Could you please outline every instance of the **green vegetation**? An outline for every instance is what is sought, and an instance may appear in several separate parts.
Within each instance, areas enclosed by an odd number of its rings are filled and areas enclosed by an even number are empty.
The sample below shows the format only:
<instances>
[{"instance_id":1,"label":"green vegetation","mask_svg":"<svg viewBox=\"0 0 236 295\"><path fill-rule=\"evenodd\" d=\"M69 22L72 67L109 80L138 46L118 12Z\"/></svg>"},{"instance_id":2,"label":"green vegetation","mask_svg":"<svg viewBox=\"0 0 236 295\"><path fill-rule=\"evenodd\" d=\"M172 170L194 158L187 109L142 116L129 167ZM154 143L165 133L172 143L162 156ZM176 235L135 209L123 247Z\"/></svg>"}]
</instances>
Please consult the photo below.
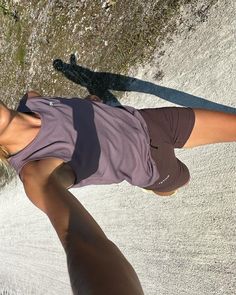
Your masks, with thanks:
<instances>
[{"instance_id":1,"label":"green vegetation","mask_svg":"<svg viewBox=\"0 0 236 295\"><path fill-rule=\"evenodd\" d=\"M24 64L26 52L26 47L24 45L20 45L17 50L16 55L16 59L22 67Z\"/></svg>"}]
</instances>

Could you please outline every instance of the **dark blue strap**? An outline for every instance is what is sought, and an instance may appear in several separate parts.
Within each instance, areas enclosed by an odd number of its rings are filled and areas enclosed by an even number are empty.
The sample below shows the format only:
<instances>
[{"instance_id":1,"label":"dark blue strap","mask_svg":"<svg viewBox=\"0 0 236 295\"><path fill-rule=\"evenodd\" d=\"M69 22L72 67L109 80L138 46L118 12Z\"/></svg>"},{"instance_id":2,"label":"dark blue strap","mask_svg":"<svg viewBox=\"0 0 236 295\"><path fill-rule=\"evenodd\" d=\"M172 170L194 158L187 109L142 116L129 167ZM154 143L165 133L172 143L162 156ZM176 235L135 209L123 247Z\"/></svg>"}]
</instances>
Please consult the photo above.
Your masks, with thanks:
<instances>
[{"instance_id":1,"label":"dark blue strap","mask_svg":"<svg viewBox=\"0 0 236 295\"><path fill-rule=\"evenodd\" d=\"M17 108L17 111L25 113L32 113L31 109L29 109L26 105L27 100L28 96L26 93L21 99L19 102L19 104Z\"/></svg>"}]
</instances>

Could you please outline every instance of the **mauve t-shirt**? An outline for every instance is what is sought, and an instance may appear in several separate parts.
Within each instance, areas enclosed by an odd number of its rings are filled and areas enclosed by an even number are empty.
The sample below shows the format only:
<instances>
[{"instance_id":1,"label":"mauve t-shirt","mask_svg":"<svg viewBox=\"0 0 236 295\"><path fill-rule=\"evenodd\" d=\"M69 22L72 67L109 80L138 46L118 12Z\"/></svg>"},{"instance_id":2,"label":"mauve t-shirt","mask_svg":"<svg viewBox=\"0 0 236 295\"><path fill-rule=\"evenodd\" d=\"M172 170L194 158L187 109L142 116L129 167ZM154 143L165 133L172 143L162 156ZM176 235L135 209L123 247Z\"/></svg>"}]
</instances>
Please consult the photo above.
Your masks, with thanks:
<instances>
[{"instance_id":1,"label":"mauve t-shirt","mask_svg":"<svg viewBox=\"0 0 236 295\"><path fill-rule=\"evenodd\" d=\"M135 108L127 106L124 108L114 107L104 104L78 98L50 97L35 97L30 99L22 98L16 111L27 113L37 113L41 118L42 122L40 130L34 140L19 152L9 158L9 162L15 169L19 175L22 168L27 162L53 157L59 158L70 165L73 169L76 175L76 181L72 187L81 187L87 185L109 184L121 182L125 180L134 186L145 187L151 185L159 178L159 173L155 163L151 157L150 148L150 140L147 127L145 121Z\"/></svg>"}]
</instances>

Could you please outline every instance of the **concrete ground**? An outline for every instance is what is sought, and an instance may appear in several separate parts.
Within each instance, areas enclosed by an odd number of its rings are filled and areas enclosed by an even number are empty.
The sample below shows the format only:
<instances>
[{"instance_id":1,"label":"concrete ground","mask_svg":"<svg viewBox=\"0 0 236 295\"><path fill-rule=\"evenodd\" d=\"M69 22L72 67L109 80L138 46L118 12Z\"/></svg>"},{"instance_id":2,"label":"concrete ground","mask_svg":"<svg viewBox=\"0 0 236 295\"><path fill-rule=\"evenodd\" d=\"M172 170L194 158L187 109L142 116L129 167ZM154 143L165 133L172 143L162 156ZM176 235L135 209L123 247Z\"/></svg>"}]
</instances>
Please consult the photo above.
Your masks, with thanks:
<instances>
[{"instance_id":1,"label":"concrete ground","mask_svg":"<svg viewBox=\"0 0 236 295\"><path fill-rule=\"evenodd\" d=\"M160 197L142 192L139 188L124 183L110 186L94 186L72 191L93 216L109 237L117 244L136 270L146 295L214 295L231 295L236 294L236 173L236 143L224 143L183 150L176 150L176 154L189 168L192 177L189 185L179 190L178 194L172 197ZM221 0L211 10L208 19L197 25L193 31L182 27L179 33L165 49L165 55L161 57L157 54L153 61L145 67L132 69L129 75L167 88L145 88L142 93L127 93L123 102L138 107L156 107L178 105L222 109L222 105L236 108L236 78L236 9L234 0ZM0 204L0 262L0 294L71 294L64 253L55 234L45 216L34 207L24 195L22 185L15 181L1 193ZM157 81L155 74L160 70L165 74L161 81Z\"/></svg>"}]
</instances>

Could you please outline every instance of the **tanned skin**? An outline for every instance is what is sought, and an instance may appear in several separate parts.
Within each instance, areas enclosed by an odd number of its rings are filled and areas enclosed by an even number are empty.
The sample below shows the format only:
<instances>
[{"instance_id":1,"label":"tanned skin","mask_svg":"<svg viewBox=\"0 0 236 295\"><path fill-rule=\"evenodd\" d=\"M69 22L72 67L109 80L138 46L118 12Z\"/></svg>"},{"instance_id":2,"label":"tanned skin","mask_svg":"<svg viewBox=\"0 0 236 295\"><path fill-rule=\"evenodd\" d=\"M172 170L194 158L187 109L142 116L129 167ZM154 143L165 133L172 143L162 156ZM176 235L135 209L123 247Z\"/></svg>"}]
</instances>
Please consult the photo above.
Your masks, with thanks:
<instances>
[{"instance_id":1,"label":"tanned skin","mask_svg":"<svg viewBox=\"0 0 236 295\"><path fill-rule=\"evenodd\" d=\"M37 162L31 162L24 166L21 177L22 177L25 191L32 203L45 213L56 231L67 256L67 265L72 289L74 294L115 295L140 295L144 293L138 278L130 263L126 259L116 245L110 240L109 240L100 227L89 213L66 187L69 186L74 179L73 171L65 171L68 176L67 183L60 183L61 172L53 171L47 168L48 158L47 161L41 160Z\"/></svg>"}]
</instances>

